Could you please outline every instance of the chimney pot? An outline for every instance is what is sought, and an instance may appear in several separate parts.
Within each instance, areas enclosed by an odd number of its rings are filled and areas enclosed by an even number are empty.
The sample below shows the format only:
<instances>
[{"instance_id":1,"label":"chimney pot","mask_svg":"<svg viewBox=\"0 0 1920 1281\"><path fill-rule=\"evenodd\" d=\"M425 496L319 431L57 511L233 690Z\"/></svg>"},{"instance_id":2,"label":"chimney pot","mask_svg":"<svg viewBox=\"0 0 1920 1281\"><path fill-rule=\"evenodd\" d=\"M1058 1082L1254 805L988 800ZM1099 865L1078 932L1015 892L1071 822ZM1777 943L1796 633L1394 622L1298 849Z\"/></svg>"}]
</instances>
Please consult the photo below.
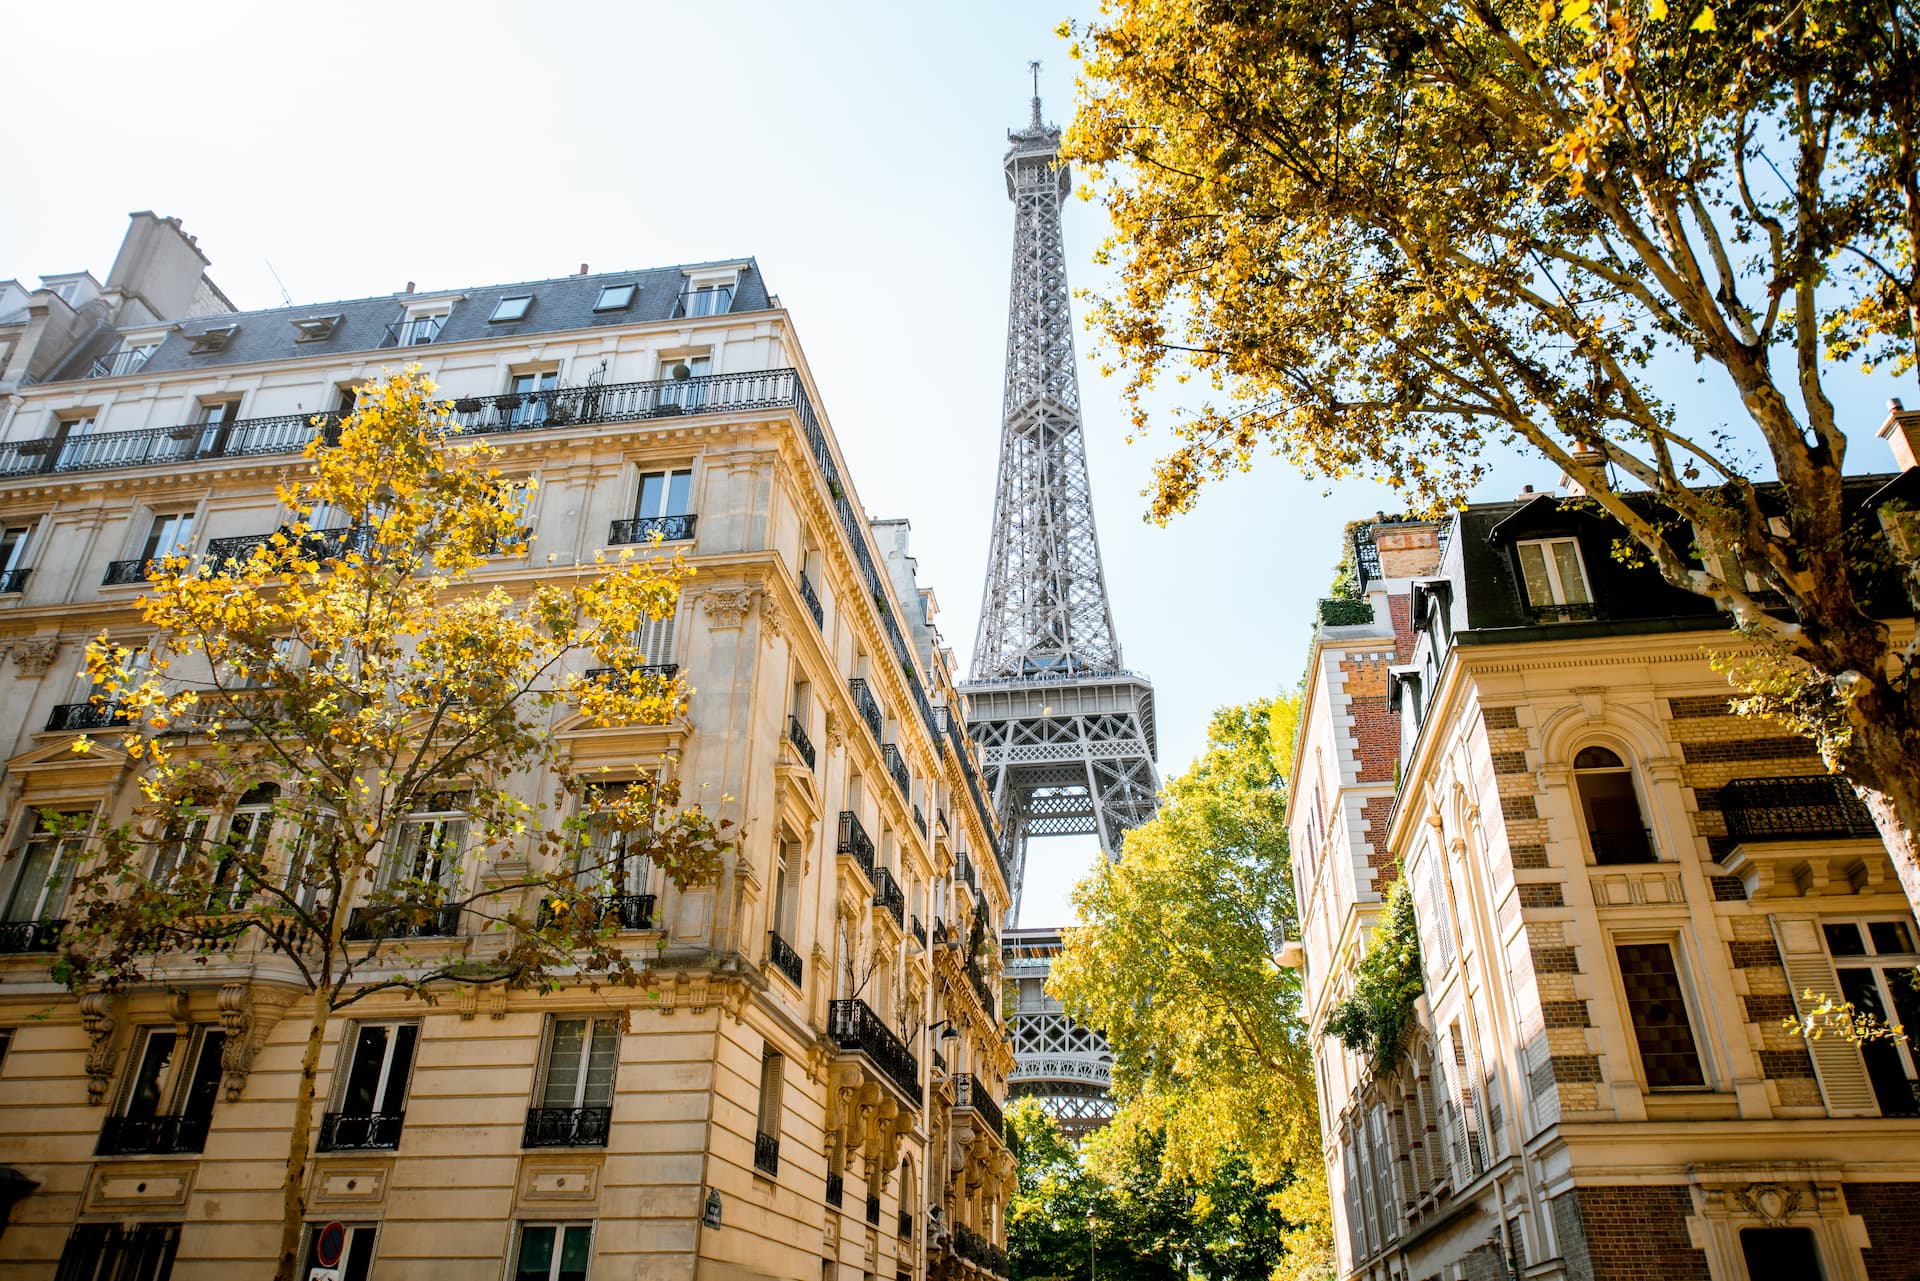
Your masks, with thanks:
<instances>
[{"instance_id":1,"label":"chimney pot","mask_svg":"<svg viewBox=\"0 0 1920 1281\"><path fill-rule=\"evenodd\" d=\"M585 262L581 262L579 270L579 274L583 276L589 274L589 264Z\"/></svg>"},{"instance_id":2,"label":"chimney pot","mask_svg":"<svg viewBox=\"0 0 1920 1281\"><path fill-rule=\"evenodd\" d=\"M1903 471L1920 466L1920 410L1906 410L1898 399L1889 400L1889 414L1877 434L1887 441L1895 463Z\"/></svg>"},{"instance_id":3,"label":"chimney pot","mask_svg":"<svg viewBox=\"0 0 1920 1281\"><path fill-rule=\"evenodd\" d=\"M416 286L415 282L410 280L406 283L405 293L410 295L414 293Z\"/></svg>"}]
</instances>

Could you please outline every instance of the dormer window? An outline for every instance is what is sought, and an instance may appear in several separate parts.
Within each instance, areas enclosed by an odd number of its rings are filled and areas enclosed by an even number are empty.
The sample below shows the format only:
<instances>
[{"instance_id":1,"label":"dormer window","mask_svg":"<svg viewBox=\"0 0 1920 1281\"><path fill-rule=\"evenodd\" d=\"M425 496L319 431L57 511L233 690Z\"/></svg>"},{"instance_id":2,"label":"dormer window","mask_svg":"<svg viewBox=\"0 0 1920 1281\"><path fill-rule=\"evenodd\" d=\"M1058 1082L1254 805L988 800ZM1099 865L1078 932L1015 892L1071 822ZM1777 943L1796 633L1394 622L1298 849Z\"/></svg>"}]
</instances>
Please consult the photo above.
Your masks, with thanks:
<instances>
[{"instance_id":1,"label":"dormer window","mask_svg":"<svg viewBox=\"0 0 1920 1281\"><path fill-rule=\"evenodd\" d=\"M489 323L504 323L522 320L528 315L533 300L531 294L500 298L489 318Z\"/></svg>"},{"instance_id":2,"label":"dormer window","mask_svg":"<svg viewBox=\"0 0 1920 1281\"><path fill-rule=\"evenodd\" d=\"M102 377L130 375L141 370L157 350L162 340L158 337L127 338L119 350L109 356L95 360L89 372L90 377Z\"/></svg>"},{"instance_id":3,"label":"dormer window","mask_svg":"<svg viewBox=\"0 0 1920 1281\"><path fill-rule=\"evenodd\" d=\"M191 337L189 355L204 355L226 350L239 328L236 323L209 329Z\"/></svg>"},{"instance_id":4,"label":"dormer window","mask_svg":"<svg viewBox=\"0 0 1920 1281\"><path fill-rule=\"evenodd\" d=\"M324 341L332 337L342 319L341 314L333 314L296 319L291 322L297 333L296 342L303 343Z\"/></svg>"},{"instance_id":5,"label":"dormer window","mask_svg":"<svg viewBox=\"0 0 1920 1281\"><path fill-rule=\"evenodd\" d=\"M730 311L734 289L733 282L691 284L679 295L676 317L696 318L724 314Z\"/></svg>"},{"instance_id":6,"label":"dormer window","mask_svg":"<svg viewBox=\"0 0 1920 1281\"><path fill-rule=\"evenodd\" d=\"M448 310L413 313L389 326L395 345L404 347L430 344L435 341L448 317Z\"/></svg>"},{"instance_id":7,"label":"dormer window","mask_svg":"<svg viewBox=\"0 0 1920 1281\"><path fill-rule=\"evenodd\" d=\"M606 312L624 310L632 304L637 290L636 283L622 283L603 286L593 308L594 312Z\"/></svg>"},{"instance_id":8,"label":"dormer window","mask_svg":"<svg viewBox=\"0 0 1920 1281\"><path fill-rule=\"evenodd\" d=\"M1516 546L1529 609L1535 622L1545 623L1589 620L1595 617L1593 602L1577 541L1569 536L1519 542Z\"/></svg>"}]
</instances>

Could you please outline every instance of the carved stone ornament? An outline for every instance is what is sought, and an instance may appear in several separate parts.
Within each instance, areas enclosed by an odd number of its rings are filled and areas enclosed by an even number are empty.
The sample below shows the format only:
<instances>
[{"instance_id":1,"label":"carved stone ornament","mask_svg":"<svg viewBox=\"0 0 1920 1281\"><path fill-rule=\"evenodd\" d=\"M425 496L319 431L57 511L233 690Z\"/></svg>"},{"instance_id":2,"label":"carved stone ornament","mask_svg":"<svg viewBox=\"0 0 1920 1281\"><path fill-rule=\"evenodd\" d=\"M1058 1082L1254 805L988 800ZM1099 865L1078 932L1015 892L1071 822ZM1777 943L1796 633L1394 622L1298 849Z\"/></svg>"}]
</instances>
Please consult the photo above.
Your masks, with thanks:
<instances>
[{"instance_id":1,"label":"carved stone ornament","mask_svg":"<svg viewBox=\"0 0 1920 1281\"><path fill-rule=\"evenodd\" d=\"M784 616L777 602L769 596L762 602L761 613L762 623L772 636L779 637L783 635L785 622Z\"/></svg>"},{"instance_id":2,"label":"carved stone ornament","mask_svg":"<svg viewBox=\"0 0 1920 1281\"><path fill-rule=\"evenodd\" d=\"M103 992L88 992L79 997L79 1006L83 1027L88 1038L88 1048L85 1064L88 1080L88 1100L91 1105L102 1105L112 1078L113 1047L120 1009L120 999L115 995Z\"/></svg>"},{"instance_id":3,"label":"carved stone ornament","mask_svg":"<svg viewBox=\"0 0 1920 1281\"><path fill-rule=\"evenodd\" d=\"M17 670L25 677L36 678L43 676L57 658L61 643L57 637L34 637L15 640L11 642L8 648Z\"/></svg>"},{"instance_id":4,"label":"carved stone ornament","mask_svg":"<svg viewBox=\"0 0 1920 1281\"><path fill-rule=\"evenodd\" d=\"M226 984L219 989L218 1004L222 1027L226 1034L222 1049L222 1090L226 1101L237 1101L241 1096L252 1062L291 999L290 993L276 992L258 997L245 984Z\"/></svg>"},{"instance_id":5,"label":"carved stone ornament","mask_svg":"<svg viewBox=\"0 0 1920 1281\"><path fill-rule=\"evenodd\" d=\"M845 740L845 724L841 717L834 711L830 709L825 714L826 737L831 747L836 749L844 746Z\"/></svg>"},{"instance_id":6,"label":"carved stone ornament","mask_svg":"<svg viewBox=\"0 0 1920 1281\"><path fill-rule=\"evenodd\" d=\"M1781 1224L1799 1209L1801 1194L1799 1189L1776 1183L1756 1183L1734 1191L1734 1199L1750 1213L1771 1225Z\"/></svg>"},{"instance_id":7,"label":"carved stone ornament","mask_svg":"<svg viewBox=\"0 0 1920 1281\"><path fill-rule=\"evenodd\" d=\"M749 588L713 590L705 595L705 608L715 628L738 628L743 626L747 615L751 610L755 593Z\"/></svg>"}]
</instances>

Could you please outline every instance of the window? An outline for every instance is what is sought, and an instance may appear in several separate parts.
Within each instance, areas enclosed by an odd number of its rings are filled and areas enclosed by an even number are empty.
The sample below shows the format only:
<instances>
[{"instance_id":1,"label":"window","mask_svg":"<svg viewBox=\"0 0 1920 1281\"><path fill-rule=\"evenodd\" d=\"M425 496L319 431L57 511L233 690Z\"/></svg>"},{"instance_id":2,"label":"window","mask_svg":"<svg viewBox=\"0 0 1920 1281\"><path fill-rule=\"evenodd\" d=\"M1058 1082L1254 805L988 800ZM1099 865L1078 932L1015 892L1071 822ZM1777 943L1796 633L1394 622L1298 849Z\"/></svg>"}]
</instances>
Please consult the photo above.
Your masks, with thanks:
<instances>
[{"instance_id":1,"label":"window","mask_svg":"<svg viewBox=\"0 0 1920 1281\"><path fill-rule=\"evenodd\" d=\"M23 592L30 570L25 563L32 527L27 525L0 527L0 595Z\"/></svg>"},{"instance_id":2,"label":"window","mask_svg":"<svg viewBox=\"0 0 1920 1281\"><path fill-rule=\"evenodd\" d=\"M183 869L198 863L203 855L209 821L204 814L190 817L182 815L170 820L160 835L148 880L156 888L167 889Z\"/></svg>"},{"instance_id":3,"label":"window","mask_svg":"<svg viewBox=\"0 0 1920 1281\"><path fill-rule=\"evenodd\" d=\"M75 1225L66 1243L55 1274L59 1281L168 1281L182 1225L163 1223L117 1224L83 1223Z\"/></svg>"},{"instance_id":4,"label":"window","mask_svg":"<svg viewBox=\"0 0 1920 1281\"><path fill-rule=\"evenodd\" d=\"M55 425L56 455L54 466L58 469L73 466L88 459L91 454L87 440L95 434L97 423L94 414L88 413L58 418Z\"/></svg>"},{"instance_id":5,"label":"window","mask_svg":"<svg viewBox=\"0 0 1920 1281\"><path fill-rule=\"evenodd\" d=\"M311 911L315 907L320 889L329 883L332 868L339 858L338 816L326 811L316 811L307 816L289 855L283 890L303 909Z\"/></svg>"},{"instance_id":6,"label":"window","mask_svg":"<svg viewBox=\"0 0 1920 1281\"><path fill-rule=\"evenodd\" d=\"M291 322L296 331L296 343L306 343L324 341L332 337L342 319L342 314L325 315L295 319Z\"/></svg>"},{"instance_id":7,"label":"window","mask_svg":"<svg viewBox=\"0 0 1920 1281\"><path fill-rule=\"evenodd\" d=\"M1577 541L1571 537L1519 542L1517 548L1528 605L1536 622L1559 622L1594 618L1594 610Z\"/></svg>"},{"instance_id":8,"label":"window","mask_svg":"<svg viewBox=\"0 0 1920 1281\"><path fill-rule=\"evenodd\" d=\"M1577 753L1573 765L1575 784L1595 864L1629 864L1656 861L1656 854L1638 802L1632 772L1617 754L1604 747L1590 746Z\"/></svg>"},{"instance_id":9,"label":"window","mask_svg":"<svg viewBox=\"0 0 1920 1281\"><path fill-rule=\"evenodd\" d=\"M527 316L532 302L531 295L501 297L489 318L489 323L501 323L521 320Z\"/></svg>"},{"instance_id":10,"label":"window","mask_svg":"<svg viewBox=\"0 0 1920 1281\"><path fill-rule=\"evenodd\" d=\"M616 1016L603 1015L591 1017L553 1017L550 1021L546 1052L534 1106L529 1113L523 1143L524 1147L606 1146L619 1053L620 1019Z\"/></svg>"},{"instance_id":11,"label":"window","mask_svg":"<svg viewBox=\"0 0 1920 1281\"><path fill-rule=\"evenodd\" d=\"M1902 1025L1905 1034L1898 1038L1863 1041L1860 1046L1868 1076L1883 1116L1920 1116L1920 951L1912 918L1823 922L1823 932L1844 1000L1886 1025Z\"/></svg>"},{"instance_id":12,"label":"window","mask_svg":"<svg viewBox=\"0 0 1920 1281\"><path fill-rule=\"evenodd\" d=\"M278 786L264 782L243 793L227 823L225 838L210 851L208 911L217 912L237 910L251 897L252 887L246 869L264 867L275 818L274 806L278 796Z\"/></svg>"},{"instance_id":13,"label":"window","mask_svg":"<svg viewBox=\"0 0 1920 1281\"><path fill-rule=\"evenodd\" d=\"M734 287L732 283L707 283L690 286L679 295L679 315L686 317L703 317L724 314L730 310Z\"/></svg>"},{"instance_id":14,"label":"window","mask_svg":"<svg viewBox=\"0 0 1920 1281\"><path fill-rule=\"evenodd\" d=\"M695 411L707 402L709 389L705 380L711 371L711 357L705 354L691 354L682 356L663 358L661 369L662 385L658 391L657 410L669 413Z\"/></svg>"},{"instance_id":15,"label":"window","mask_svg":"<svg viewBox=\"0 0 1920 1281\"><path fill-rule=\"evenodd\" d=\"M548 400L537 393L551 391L557 386L558 378L557 370L516 374L511 377L509 407L509 424L515 426L537 424L545 421L548 411Z\"/></svg>"},{"instance_id":16,"label":"window","mask_svg":"<svg viewBox=\"0 0 1920 1281\"><path fill-rule=\"evenodd\" d=\"M193 512L156 513L140 554L140 559L149 562L161 557L185 553L191 540L194 518Z\"/></svg>"},{"instance_id":17,"label":"window","mask_svg":"<svg viewBox=\"0 0 1920 1281\"><path fill-rule=\"evenodd\" d=\"M643 520L659 517L675 517L688 515L692 473L690 469L647 472L641 474L635 517Z\"/></svg>"},{"instance_id":18,"label":"window","mask_svg":"<svg viewBox=\"0 0 1920 1281\"><path fill-rule=\"evenodd\" d=\"M369 1281L377 1229L375 1224L347 1224L345 1240L342 1246L336 1267L341 1281ZM297 1275L303 1278L310 1277L314 1269L320 1267L319 1258L320 1234L323 1224L311 1224L308 1228L308 1240L303 1267Z\"/></svg>"},{"instance_id":19,"label":"window","mask_svg":"<svg viewBox=\"0 0 1920 1281\"><path fill-rule=\"evenodd\" d=\"M336 1099L337 1110L324 1117L318 1143L321 1151L396 1148L402 1127L411 1067L417 1043L419 1025L410 1023L367 1023L356 1026L342 1052L344 1059Z\"/></svg>"},{"instance_id":20,"label":"window","mask_svg":"<svg viewBox=\"0 0 1920 1281\"><path fill-rule=\"evenodd\" d=\"M413 313L389 327L397 346L425 345L434 342L448 318L449 312L445 310Z\"/></svg>"},{"instance_id":21,"label":"window","mask_svg":"<svg viewBox=\"0 0 1920 1281\"><path fill-rule=\"evenodd\" d=\"M1803 1227L1744 1227L1739 1232L1742 1255L1749 1281L1819 1281L1826 1274L1822 1271L1813 1230Z\"/></svg>"},{"instance_id":22,"label":"window","mask_svg":"<svg viewBox=\"0 0 1920 1281\"><path fill-rule=\"evenodd\" d=\"M548 1224L522 1223L519 1227L519 1242L512 1281L586 1281L591 1253L592 1223Z\"/></svg>"},{"instance_id":23,"label":"window","mask_svg":"<svg viewBox=\"0 0 1920 1281\"><path fill-rule=\"evenodd\" d=\"M794 842L783 840L778 843L774 894L771 905L773 928L783 941L790 942L797 938L797 920L799 889L799 848Z\"/></svg>"},{"instance_id":24,"label":"window","mask_svg":"<svg viewBox=\"0 0 1920 1281\"><path fill-rule=\"evenodd\" d=\"M127 339L121 348L110 356L95 361L90 371L91 375L96 377L129 375L140 371L158 349L160 341L154 338Z\"/></svg>"},{"instance_id":25,"label":"window","mask_svg":"<svg viewBox=\"0 0 1920 1281\"><path fill-rule=\"evenodd\" d=\"M596 313L627 309L633 301L637 287L633 282L602 286L593 309Z\"/></svg>"},{"instance_id":26,"label":"window","mask_svg":"<svg viewBox=\"0 0 1920 1281\"><path fill-rule=\"evenodd\" d=\"M589 811L586 845L582 848L576 870L577 883L585 892L627 896L645 895L651 879L652 861L648 853L652 834L645 830L621 830L610 815L594 812L602 799L615 789L622 793L644 785L630 781L594 789L585 802ZM631 917L628 907L623 906L623 920L627 928L650 928L651 923L641 924ZM640 917L650 917L651 906L635 904L629 910Z\"/></svg>"},{"instance_id":27,"label":"window","mask_svg":"<svg viewBox=\"0 0 1920 1281\"><path fill-rule=\"evenodd\" d=\"M393 845L393 856L384 866L383 885L399 879L408 879L449 888L457 879L468 823L464 794L438 793L427 801L428 808L417 811L402 822Z\"/></svg>"},{"instance_id":28,"label":"window","mask_svg":"<svg viewBox=\"0 0 1920 1281\"><path fill-rule=\"evenodd\" d=\"M757 1170L770 1176L778 1173L778 1156L783 1100L784 1070L784 1056L770 1047L763 1052L757 1115L754 1163Z\"/></svg>"},{"instance_id":29,"label":"window","mask_svg":"<svg viewBox=\"0 0 1920 1281\"><path fill-rule=\"evenodd\" d=\"M1646 1083L1651 1090L1700 1088L1706 1085L1675 964L1672 947L1667 943L1621 944L1615 949Z\"/></svg>"},{"instance_id":30,"label":"window","mask_svg":"<svg viewBox=\"0 0 1920 1281\"><path fill-rule=\"evenodd\" d=\"M202 402L195 421L200 431L188 439L187 448L204 455L223 455L227 451L233 425L238 421L239 400L230 399Z\"/></svg>"},{"instance_id":31,"label":"window","mask_svg":"<svg viewBox=\"0 0 1920 1281\"><path fill-rule=\"evenodd\" d=\"M103 1126L97 1149L99 1155L201 1153L222 1079L222 1052L226 1033L218 1027L197 1027L184 1034L174 1026L140 1027L129 1062L130 1069L116 1112Z\"/></svg>"},{"instance_id":32,"label":"window","mask_svg":"<svg viewBox=\"0 0 1920 1281\"><path fill-rule=\"evenodd\" d=\"M92 819L92 811L30 811L21 823L18 846L8 860L13 873L2 917L6 922L34 922L58 920L75 869L86 842L86 835Z\"/></svg>"},{"instance_id":33,"label":"window","mask_svg":"<svg viewBox=\"0 0 1920 1281\"><path fill-rule=\"evenodd\" d=\"M190 337L189 355L206 355L226 350L240 327L234 323L210 328Z\"/></svg>"}]
</instances>

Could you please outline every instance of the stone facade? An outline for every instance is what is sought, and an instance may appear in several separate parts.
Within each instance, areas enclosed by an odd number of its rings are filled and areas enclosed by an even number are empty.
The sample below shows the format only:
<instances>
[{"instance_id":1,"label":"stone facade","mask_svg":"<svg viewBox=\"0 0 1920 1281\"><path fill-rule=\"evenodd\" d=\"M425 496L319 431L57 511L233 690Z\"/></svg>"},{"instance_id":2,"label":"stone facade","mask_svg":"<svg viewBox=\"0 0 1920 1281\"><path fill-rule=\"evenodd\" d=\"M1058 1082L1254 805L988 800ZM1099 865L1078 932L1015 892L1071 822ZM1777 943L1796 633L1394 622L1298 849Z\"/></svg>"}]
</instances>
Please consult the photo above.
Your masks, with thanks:
<instances>
[{"instance_id":1,"label":"stone facade","mask_svg":"<svg viewBox=\"0 0 1920 1281\"><path fill-rule=\"evenodd\" d=\"M629 777L666 764L705 808L737 822L739 839L715 884L679 892L656 876L621 945L651 958L638 987L532 995L450 986L432 1003L373 996L325 1028L317 1112L335 1112L367 1038L409 1050L384 1059L393 1119L320 1145L307 1187L310 1223L349 1225L345 1281L513 1275L509 1261L578 1259L596 1279L949 1278L1005 1272L1000 1218L1013 1171L996 1118L1012 1062L995 993L1007 889L947 653L896 532L870 530L786 314L748 260L237 314L182 285L180 307L67 340L45 317L68 305L40 290L6 347L12 394L0 407L0 526L22 529L16 573L1 583L0 903L0 1199L15 1198L0 1234L0 1275L36 1281L144 1259L150 1281L266 1275L277 1240L286 1133L307 1018L286 961L268 950L221 955L163 988L72 997L48 976L61 904L20 892L23 842L43 807L123 821L137 799L129 770L72 754L60 708L85 704L78 657L89 636L138 637L137 584L108 584L162 516L190 516L187 550L271 530L286 518L275 487L296 477L309 416L384 368L417 362L503 451L507 475L537 477L528 554L498 559L478 576L510 592L594 561L642 511L643 474L684 473L686 499L666 532L697 570L655 660L675 662L694 690L682 717L666 726L590 730L557 712L553 727L579 765ZM218 1049L199 1137L107 1143L138 1069L131 1058L160 1035ZM559 1135L537 1132L534 1103L563 1035L600 1037L612 1065L606 1105ZM852 1001L881 1031L849 1038L833 1021ZM979 914L990 944L966 955L966 927ZM887 1036L905 1049L908 1070L871 1049ZM528 380L555 398L496 400ZM500 326L501 300L519 297L524 322ZM462 923L446 946L472 948L474 924Z\"/></svg>"},{"instance_id":2,"label":"stone facade","mask_svg":"<svg viewBox=\"0 0 1920 1281\"><path fill-rule=\"evenodd\" d=\"M1817 992L1920 966L1915 922L1876 833L1803 741L1734 715L1709 653L1735 644L1720 615L1606 561L1611 534L1593 518L1544 498L1469 508L1446 527L1396 523L1363 585L1375 624L1319 628L1310 665L1290 813L1311 1026L1318 1029L1342 996L1394 875L1404 878L1415 905L1426 987L1401 1064L1384 1074L1329 1037L1317 1040L1316 1065L1343 1277L1415 1279L1496 1276L1747 1281L1747 1254L1814 1259L1827 1281L1909 1275L1911 1223L1920 1217L1920 1100L1911 1050L1874 1060L1838 1037L1809 1042L1781 1028ZM1377 716L1356 704L1357 678L1388 652L1397 786L1379 787ZM1520 543L1557 540L1562 574L1583 573L1574 607L1531 600Z\"/></svg>"}]
</instances>

